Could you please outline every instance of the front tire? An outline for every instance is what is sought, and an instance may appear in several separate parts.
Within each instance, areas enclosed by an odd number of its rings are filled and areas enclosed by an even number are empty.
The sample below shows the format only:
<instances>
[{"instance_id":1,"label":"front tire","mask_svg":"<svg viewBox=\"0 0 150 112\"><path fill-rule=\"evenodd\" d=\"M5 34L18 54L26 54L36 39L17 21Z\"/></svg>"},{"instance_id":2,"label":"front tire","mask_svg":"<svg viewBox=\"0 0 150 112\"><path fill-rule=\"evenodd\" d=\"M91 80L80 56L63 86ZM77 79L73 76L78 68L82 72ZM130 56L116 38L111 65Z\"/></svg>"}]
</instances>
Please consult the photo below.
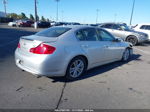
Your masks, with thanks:
<instances>
[{"instance_id":1,"label":"front tire","mask_svg":"<svg viewBox=\"0 0 150 112\"><path fill-rule=\"evenodd\" d=\"M127 37L126 41L131 43L133 43L131 44L135 46L138 42L138 41L137 37L133 36L128 36L130 37Z\"/></svg>"},{"instance_id":2,"label":"front tire","mask_svg":"<svg viewBox=\"0 0 150 112\"><path fill-rule=\"evenodd\" d=\"M129 48L126 48L123 54L122 59L123 62L127 62L130 58L131 57L131 53Z\"/></svg>"},{"instance_id":3,"label":"front tire","mask_svg":"<svg viewBox=\"0 0 150 112\"><path fill-rule=\"evenodd\" d=\"M87 65L85 59L82 57L76 57L72 59L67 68L66 74L66 78L69 80L74 80L78 78L86 71L86 67Z\"/></svg>"}]
</instances>

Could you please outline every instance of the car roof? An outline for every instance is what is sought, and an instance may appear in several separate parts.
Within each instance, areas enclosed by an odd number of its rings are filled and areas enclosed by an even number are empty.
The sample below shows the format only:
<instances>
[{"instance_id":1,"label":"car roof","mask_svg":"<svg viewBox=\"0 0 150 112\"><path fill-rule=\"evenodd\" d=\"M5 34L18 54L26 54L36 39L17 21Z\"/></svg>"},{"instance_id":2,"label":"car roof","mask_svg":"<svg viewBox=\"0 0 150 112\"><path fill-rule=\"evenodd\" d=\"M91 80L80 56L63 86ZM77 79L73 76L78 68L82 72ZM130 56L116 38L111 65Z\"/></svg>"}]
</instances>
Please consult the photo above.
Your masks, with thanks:
<instances>
[{"instance_id":1,"label":"car roof","mask_svg":"<svg viewBox=\"0 0 150 112\"><path fill-rule=\"evenodd\" d=\"M100 25L109 24L125 24L127 23L119 22L115 23L117 22L107 22L105 23L100 23Z\"/></svg>"},{"instance_id":2,"label":"car roof","mask_svg":"<svg viewBox=\"0 0 150 112\"><path fill-rule=\"evenodd\" d=\"M136 24L139 25L150 25L150 23L139 23L141 24Z\"/></svg>"},{"instance_id":3,"label":"car roof","mask_svg":"<svg viewBox=\"0 0 150 112\"><path fill-rule=\"evenodd\" d=\"M60 26L53 26L56 27L64 27L73 29L77 29L88 28L99 28L97 27L86 25L62 25Z\"/></svg>"}]
</instances>

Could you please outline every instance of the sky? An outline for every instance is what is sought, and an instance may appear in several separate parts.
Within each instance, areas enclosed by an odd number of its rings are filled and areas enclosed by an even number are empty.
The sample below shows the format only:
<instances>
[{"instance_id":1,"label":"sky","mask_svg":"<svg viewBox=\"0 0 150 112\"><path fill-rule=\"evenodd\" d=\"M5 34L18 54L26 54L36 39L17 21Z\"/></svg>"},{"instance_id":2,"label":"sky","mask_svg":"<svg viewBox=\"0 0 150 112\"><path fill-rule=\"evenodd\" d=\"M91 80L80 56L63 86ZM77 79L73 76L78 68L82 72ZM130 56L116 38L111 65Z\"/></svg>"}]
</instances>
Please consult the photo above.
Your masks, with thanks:
<instances>
[{"instance_id":1,"label":"sky","mask_svg":"<svg viewBox=\"0 0 150 112\"><path fill-rule=\"evenodd\" d=\"M58 20L60 21L73 22L87 23L92 24L96 23L96 18L98 14L98 18L97 21L98 23L107 22L124 22L128 24L129 24L130 20L131 12L133 1L134 0L60 0L58 4ZM150 0L135 0L135 7L132 24L143 23L150 23ZM19 14L23 11L29 18L29 14L34 14L34 0L7 0L7 13L15 13ZM43 16L46 18L50 18L48 19L56 21L56 14L57 4L55 0L37 0L38 2L37 6L38 10L38 13L39 17ZM0 11L4 11L4 7L2 3L3 0L1 0L0 5Z\"/></svg>"}]
</instances>

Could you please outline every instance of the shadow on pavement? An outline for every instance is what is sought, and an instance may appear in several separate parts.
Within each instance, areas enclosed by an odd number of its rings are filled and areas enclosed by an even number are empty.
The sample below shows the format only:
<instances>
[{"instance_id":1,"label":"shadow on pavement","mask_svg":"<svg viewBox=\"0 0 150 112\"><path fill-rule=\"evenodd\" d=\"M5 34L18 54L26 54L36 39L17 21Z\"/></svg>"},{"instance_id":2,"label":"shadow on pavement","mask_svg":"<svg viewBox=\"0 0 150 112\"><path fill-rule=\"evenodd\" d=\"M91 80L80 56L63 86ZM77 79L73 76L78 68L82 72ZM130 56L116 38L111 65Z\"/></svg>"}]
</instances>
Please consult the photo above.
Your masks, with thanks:
<instances>
[{"instance_id":1,"label":"shadow on pavement","mask_svg":"<svg viewBox=\"0 0 150 112\"><path fill-rule=\"evenodd\" d=\"M124 62L120 62L122 61L115 62L101 66L88 70L85 74L78 78L78 79L71 81L66 80L65 77L49 77L49 78L54 80L52 81L53 83L60 82L68 82L66 83L77 81L86 79L97 75L101 75L101 74L109 71L118 67L120 67L125 64L129 63L129 62L134 60L135 61L142 61L142 60L138 58L142 55L136 54L134 54L131 59L127 62L126 63Z\"/></svg>"},{"instance_id":2,"label":"shadow on pavement","mask_svg":"<svg viewBox=\"0 0 150 112\"><path fill-rule=\"evenodd\" d=\"M142 43L141 43L136 46L140 46L145 47L150 46L150 41Z\"/></svg>"},{"instance_id":3,"label":"shadow on pavement","mask_svg":"<svg viewBox=\"0 0 150 112\"><path fill-rule=\"evenodd\" d=\"M17 29L5 28L0 28L0 58L2 61L5 57L14 55L14 52L16 48L19 41L19 39L22 35L23 36L31 35L37 32L29 31L25 31Z\"/></svg>"}]
</instances>

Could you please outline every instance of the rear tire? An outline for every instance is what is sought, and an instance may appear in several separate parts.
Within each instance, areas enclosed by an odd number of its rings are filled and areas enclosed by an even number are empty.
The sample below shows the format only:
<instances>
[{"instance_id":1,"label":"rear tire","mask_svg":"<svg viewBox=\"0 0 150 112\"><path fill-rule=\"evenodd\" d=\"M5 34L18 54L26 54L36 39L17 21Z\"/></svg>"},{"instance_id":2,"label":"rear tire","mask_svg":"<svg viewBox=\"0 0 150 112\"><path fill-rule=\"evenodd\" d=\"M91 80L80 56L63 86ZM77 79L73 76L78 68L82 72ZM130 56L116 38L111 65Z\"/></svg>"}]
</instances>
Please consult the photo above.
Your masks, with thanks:
<instances>
[{"instance_id":1,"label":"rear tire","mask_svg":"<svg viewBox=\"0 0 150 112\"><path fill-rule=\"evenodd\" d=\"M69 80L74 80L78 78L86 71L87 65L85 59L82 57L76 57L72 59L67 68L66 75L66 79Z\"/></svg>"},{"instance_id":2,"label":"rear tire","mask_svg":"<svg viewBox=\"0 0 150 112\"><path fill-rule=\"evenodd\" d=\"M131 43L133 43L131 44L135 46L138 42L138 41L137 37L133 36L128 36L130 37L127 37L126 41Z\"/></svg>"}]
</instances>

